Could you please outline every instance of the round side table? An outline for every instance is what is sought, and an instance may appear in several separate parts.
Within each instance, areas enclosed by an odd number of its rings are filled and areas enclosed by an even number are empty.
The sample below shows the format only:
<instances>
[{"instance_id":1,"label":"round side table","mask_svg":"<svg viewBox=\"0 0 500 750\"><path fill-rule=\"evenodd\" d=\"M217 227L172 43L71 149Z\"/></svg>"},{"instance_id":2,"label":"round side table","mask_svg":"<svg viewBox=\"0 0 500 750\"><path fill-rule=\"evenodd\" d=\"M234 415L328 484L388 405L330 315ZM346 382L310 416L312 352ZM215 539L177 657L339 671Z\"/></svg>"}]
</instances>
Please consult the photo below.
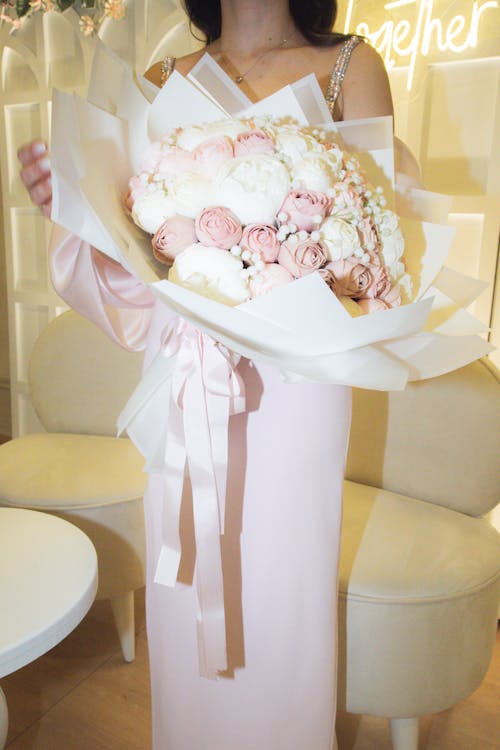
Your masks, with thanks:
<instances>
[{"instance_id":1,"label":"round side table","mask_svg":"<svg viewBox=\"0 0 500 750\"><path fill-rule=\"evenodd\" d=\"M55 516L36 511L0 507L0 644L0 678L22 667L48 651L67 636L81 621L93 602L97 588L97 559L95 549L86 535L75 526ZM5 697L0 687L0 750L5 746L8 715Z\"/></svg>"}]
</instances>

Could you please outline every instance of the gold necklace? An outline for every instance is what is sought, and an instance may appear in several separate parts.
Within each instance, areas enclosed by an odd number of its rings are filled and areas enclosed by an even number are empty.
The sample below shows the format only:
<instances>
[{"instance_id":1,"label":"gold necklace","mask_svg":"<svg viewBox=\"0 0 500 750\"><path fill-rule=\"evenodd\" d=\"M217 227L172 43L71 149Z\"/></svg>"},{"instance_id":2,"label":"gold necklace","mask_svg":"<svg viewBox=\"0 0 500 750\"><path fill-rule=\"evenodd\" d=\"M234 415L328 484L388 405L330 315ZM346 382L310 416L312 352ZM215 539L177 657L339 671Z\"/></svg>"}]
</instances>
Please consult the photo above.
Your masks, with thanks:
<instances>
[{"instance_id":1,"label":"gold necklace","mask_svg":"<svg viewBox=\"0 0 500 750\"><path fill-rule=\"evenodd\" d=\"M267 49L259 55L249 68L242 73L238 73L237 75L232 75L234 82L240 85L245 81L246 77L267 54L275 50L283 48L290 40L294 36L293 32L290 37L283 38L279 44ZM224 57L225 55L224 51L218 53ZM229 63L235 68L229 57Z\"/></svg>"}]
</instances>

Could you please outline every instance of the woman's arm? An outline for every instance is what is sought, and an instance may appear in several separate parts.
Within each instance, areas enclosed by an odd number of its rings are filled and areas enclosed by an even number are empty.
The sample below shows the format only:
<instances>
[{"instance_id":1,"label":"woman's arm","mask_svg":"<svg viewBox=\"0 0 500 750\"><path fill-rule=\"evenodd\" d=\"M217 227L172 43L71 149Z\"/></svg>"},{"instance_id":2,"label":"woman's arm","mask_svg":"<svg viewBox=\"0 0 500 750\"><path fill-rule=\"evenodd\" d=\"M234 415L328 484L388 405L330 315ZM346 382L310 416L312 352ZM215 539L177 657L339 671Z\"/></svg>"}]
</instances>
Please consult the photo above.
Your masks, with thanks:
<instances>
[{"instance_id":1,"label":"woman's arm","mask_svg":"<svg viewBox=\"0 0 500 750\"><path fill-rule=\"evenodd\" d=\"M369 43L360 43L353 51L344 79L342 89L343 98L342 105L342 119L347 120L386 116L393 116L393 105L388 76L381 57Z\"/></svg>"},{"instance_id":2,"label":"woman's arm","mask_svg":"<svg viewBox=\"0 0 500 750\"><path fill-rule=\"evenodd\" d=\"M53 285L60 296L74 309L97 325L114 341L127 349L136 351L144 349L155 302L155 297L149 288L129 273L123 267L82 240L54 224L50 247L50 268Z\"/></svg>"},{"instance_id":3,"label":"woman's arm","mask_svg":"<svg viewBox=\"0 0 500 750\"><path fill-rule=\"evenodd\" d=\"M347 69L343 85L343 102L342 115L344 120L374 117L387 115L394 116L393 105L388 76L381 57L369 43L361 43L353 51L350 63ZM394 137L394 149L396 182L402 186L423 188L419 166L415 158L409 149L399 138Z\"/></svg>"},{"instance_id":4,"label":"woman's arm","mask_svg":"<svg viewBox=\"0 0 500 750\"><path fill-rule=\"evenodd\" d=\"M57 292L69 305L101 327L113 340L128 349L139 350L145 348L155 298L151 290L117 263L82 240L58 226L54 226L51 242L49 260L52 282ZM50 164L45 144L36 141L21 148L17 154L22 164L21 179L26 186L33 202L49 217L51 212L52 192Z\"/></svg>"},{"instance_id":5,"label":"woman's arm","mask_svg":"<svg viewBox=\"0 0 500 750\"><path fill-rule=\"evenodd\" d=\"M18 157L21 163L22 167L20 174L21 179L28 190L32 201L35 205L39 206L46 216L50 218L52 198L52 189L50 163L47 150L46 144L41 141L35 141L22 147L18 151Z\"/></svg>"}]
</instances>

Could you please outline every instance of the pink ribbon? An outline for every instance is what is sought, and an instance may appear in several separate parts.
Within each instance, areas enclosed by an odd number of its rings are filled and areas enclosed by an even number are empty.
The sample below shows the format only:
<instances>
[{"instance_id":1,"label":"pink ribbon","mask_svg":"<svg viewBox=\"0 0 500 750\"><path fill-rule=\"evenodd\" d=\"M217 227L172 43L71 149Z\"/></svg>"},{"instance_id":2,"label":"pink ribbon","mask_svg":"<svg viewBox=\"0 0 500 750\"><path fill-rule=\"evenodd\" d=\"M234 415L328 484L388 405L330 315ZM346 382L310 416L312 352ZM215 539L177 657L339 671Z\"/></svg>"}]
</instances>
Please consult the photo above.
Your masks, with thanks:
<instances>
[{"instance_id":1,"label":"pink ribbon","mask_svg":"<svg viewBox=\"0 0 500 750\"><path fill-rule=\"evenodd\" d=\"M198 602L198 638L201 675L212 679L227 668L226 634L220 537L224 532L225 500L226 496L229 416L245 410L244 385L236 370L240 357L227 349L182 319L176 319L166 330L163 346L119 417L118 426L120 434L125 429L145 458L147 470L161 470L164 477L164 487L161 548L155 574L155 583L174 587L177 579L181 555L179 528L180 512L186 466L191 480L196 548L196 582Z\"/></svg>"}]
</instances>

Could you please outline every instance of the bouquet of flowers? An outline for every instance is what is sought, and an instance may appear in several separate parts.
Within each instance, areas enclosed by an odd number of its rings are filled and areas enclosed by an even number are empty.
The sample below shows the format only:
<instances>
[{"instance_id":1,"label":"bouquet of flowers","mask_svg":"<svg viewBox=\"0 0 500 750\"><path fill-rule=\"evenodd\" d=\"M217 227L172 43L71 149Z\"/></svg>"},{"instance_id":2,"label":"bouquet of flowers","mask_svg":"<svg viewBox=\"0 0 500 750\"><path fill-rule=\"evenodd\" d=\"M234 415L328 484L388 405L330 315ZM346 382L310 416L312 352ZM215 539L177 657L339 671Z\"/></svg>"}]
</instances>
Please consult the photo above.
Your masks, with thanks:
<instances>
[{"instance_id":1,"label":"bouquet of flowers","mask_svg":"<svg viewBox=\"0 0 500 750\"><path fill-rule=\"evenodd\" d=\"M408 380L431 377L461 366L487 353L491 347L478 335L484 329L464 309L484 286L443 267L454 232L427 215L396 215L392 181L391 118L336 126L322 116L320 90L312 76L289 86L256 105L241 101L241 94L213 62L202 59L190 82L175 72L159 92L98 44L88 100L55 91L52 122L53 220L94 245L150 284L157 297L177 314L158 353L119 418L119 430L126 430L146 458L147 468L168 472L169 496L164 498L163 543L154 580L165 585L175 585L180 559L179 512L186 462L191 472L196 549L201 674L212 677L225 668L224 599L220 559L220 536L224 531L228 417L245 408L236 366L241 355L276 367L287 381L306 380L388 390L404 388Z\"/></svg>"},{"instance_id":2,"label":"bouquet of flowers","mask_svg":"<svg viewBox=\"0 0 500 750\"><path fill-rule=\"evenodd\" d=\"M335 133L261 117L260 121L239 119L224 120L207 125L173 129L146 150L139 173L131 178L125 203L136 224L152 236L152 251L157 260L172 267L167 277L172 281L225 304L236 305L316 271L353 315L392 308L409 299L412 281L402 261L404 242L397 215L388 208L381 185L374 189L366 179L355 156L342 151Z\"/></svg>"}]
</instances>

